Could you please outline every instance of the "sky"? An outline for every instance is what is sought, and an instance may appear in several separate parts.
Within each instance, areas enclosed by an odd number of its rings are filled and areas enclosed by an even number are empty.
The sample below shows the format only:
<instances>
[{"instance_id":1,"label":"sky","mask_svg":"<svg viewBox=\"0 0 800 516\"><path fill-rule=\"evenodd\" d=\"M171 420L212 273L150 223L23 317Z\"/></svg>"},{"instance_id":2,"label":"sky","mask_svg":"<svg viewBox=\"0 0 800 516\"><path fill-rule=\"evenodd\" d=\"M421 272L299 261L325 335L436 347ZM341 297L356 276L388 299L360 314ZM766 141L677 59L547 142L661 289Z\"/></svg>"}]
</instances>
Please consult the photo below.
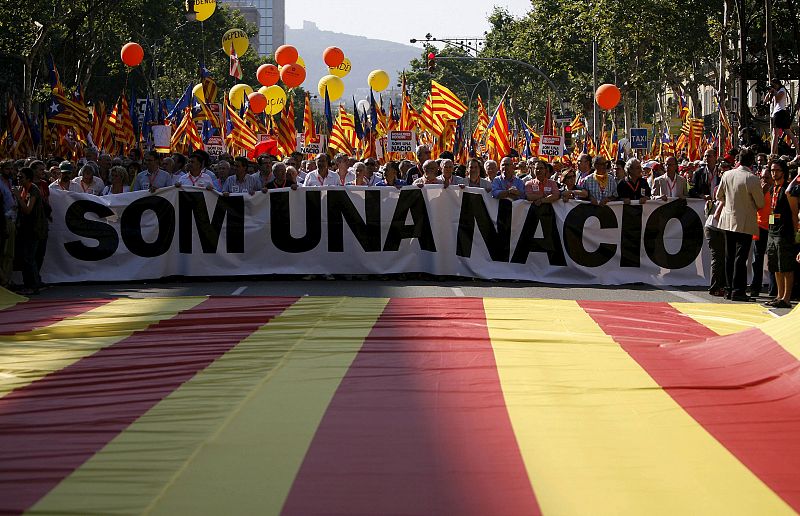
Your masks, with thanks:
<instances>
[{"instance_id":1,"label":"sky","mask_svg":"<svg viewBox=\"0 0 800 516\"><path fill-rule=\"evenodd\" d=\"M405 0L401 2L384 2L361 0L305 0L299 1L287 0L286 5L285 22L291 28L301 28L304 19L316 23L319 29L408 44L411 38L423 39L427 32L438 38L454 38L481 37L489 28L487 18L494 6L503 7L516 16L522 16L531 6L530 0L449 0L445 1L429 0Z\"/></svg>"}]
</instances>

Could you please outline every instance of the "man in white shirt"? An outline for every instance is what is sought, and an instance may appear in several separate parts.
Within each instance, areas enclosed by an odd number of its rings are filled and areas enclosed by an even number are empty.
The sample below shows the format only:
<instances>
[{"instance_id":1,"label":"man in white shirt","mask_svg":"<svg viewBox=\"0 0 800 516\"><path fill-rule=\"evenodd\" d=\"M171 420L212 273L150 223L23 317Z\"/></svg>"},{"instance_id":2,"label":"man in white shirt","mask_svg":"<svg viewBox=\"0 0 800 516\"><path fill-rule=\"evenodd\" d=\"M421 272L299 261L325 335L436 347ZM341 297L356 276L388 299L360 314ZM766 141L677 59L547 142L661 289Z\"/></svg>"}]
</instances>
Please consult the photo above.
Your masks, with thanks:
<instances>
[{"instance_id":1,"label":"man in white shirt","mask_svg":"<svg viewBox=\"0 0 800 516\"><path fill-rule=\"evenodd\" d=\"M157 189L169 186L172 180L170 173L160 168L160 163L161 157L156 151L147 151L144 156L145 170L136 175L133 186L134 191L148 190L153 194Z\"/></svg>"},{"instance_id":2,"label":"man in white shirt","mask_svg":"<svg viewBox=\"0 0 800 516\"><path fill-rule=\"evenodd\" d=\"M79 192L87 193L100 196L105 186L104 182L98 177L94 175L94 167L87 164L80 169L80 175L71 181L74 183L80 188Z\"/></svg>"},{"instance_id":3,"label":"man in white shirt","mask_svg":"<svg viewBox=\"0 0 800 516\"><path fill-rule=\"evenodd\" d=\"M329 158L327 154L319 153L315 159L317 169L307 174L303 186L308 187L331 186L335 186L339 185L339 177L333 177L337 174L331 174L329 170Z\"/></svg>"},{"instance_id":4,"label":"man in white shirt","mask_svg":"<svg viewBox=\"0 0 800 516\"><path fill-rule=\"evenodd\" d=\"M658 177L653 181L652 196L664 200L671 198L685 198L689 193L688 182L682 175L678 174L678 165L677 160L673 155L666 158L666 173Z\"/></svg>"},{"instance_id":5,"label":"man in white shirt","mask_svg":"<svg viewBox=\"0 0 800 516\"><path fill-rule=\"evenodd\" d=\"M215 180L204 168L205 160L203 154L208 155L203 151L197 150L190 157L188 163L189 172L180 177L175 185L176 187L191 186L208 190L216 190Z\"/></svg>"},{"instance_id":6,"label":"man in white shirt","mask_svg":"<svg viewBox=\"0 0 800 516\"><path fill-rule=\"evenodd\" d=\"M350 168L349 157L343 153L338 153L334 158L334 162L336 169L333 173L338 182L335 184L342 186L349 184L354 184L357 178L355 173Z\"/></svg>"}]
</instances>

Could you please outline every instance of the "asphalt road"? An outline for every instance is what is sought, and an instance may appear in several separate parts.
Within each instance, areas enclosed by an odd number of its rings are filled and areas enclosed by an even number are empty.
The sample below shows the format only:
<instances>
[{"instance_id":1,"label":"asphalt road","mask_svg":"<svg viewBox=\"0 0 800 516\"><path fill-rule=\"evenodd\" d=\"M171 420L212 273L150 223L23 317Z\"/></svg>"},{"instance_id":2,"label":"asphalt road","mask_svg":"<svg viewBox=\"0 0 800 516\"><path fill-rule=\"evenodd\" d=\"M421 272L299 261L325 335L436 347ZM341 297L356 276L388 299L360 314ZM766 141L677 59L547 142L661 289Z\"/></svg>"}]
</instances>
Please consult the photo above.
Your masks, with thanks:
<instances>
[{"instance_id":1,"label":"asphalt road","mask_svg":"<svg viewBox=\"0 0 800 516\"><path fill-rule=\"evenodd\" d=\"M501 281L474 281L470 279L452 278L445 280L429 277L421 277L382 279L337 276L333 278L280 276L264 278L238 277L201 280L194 278L172 278L146 282L114 283L88 283L55 285L43 291L37 298L50 299L125 297L133 298L189 296L291 296L414 297L480 297L531 298L614 301L661 302L733 303L724 299L710 296L704 287L657 287L646 285L602 286L598 285L578 286L571 285L559 286L525 282ZM790 310L772 310L780 316ZM769 300L765 295L760 301Z\"/></svg>"}]
</instances>

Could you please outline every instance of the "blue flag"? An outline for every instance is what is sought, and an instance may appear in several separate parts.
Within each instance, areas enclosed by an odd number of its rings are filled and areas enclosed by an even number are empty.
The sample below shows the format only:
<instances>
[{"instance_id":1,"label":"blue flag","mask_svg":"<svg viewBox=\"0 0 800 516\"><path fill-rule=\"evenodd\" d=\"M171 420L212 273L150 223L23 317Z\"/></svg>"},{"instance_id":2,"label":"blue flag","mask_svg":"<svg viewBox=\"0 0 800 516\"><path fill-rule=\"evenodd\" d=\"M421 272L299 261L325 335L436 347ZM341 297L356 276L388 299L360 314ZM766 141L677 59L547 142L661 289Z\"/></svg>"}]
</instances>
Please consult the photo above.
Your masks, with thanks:
<instances>
[{"instance_id":1,"label":"blue flag","mask_svg":"<svg viewBox=\"0 0 800 516\"><path fill-rule=\"evenodd\" d=\"M327 87L326 85L325 89L324 108L324 112L326 120L328 130L329 134L333 127L333 118L331 108L330 100Z\"/></svg>"},{"instance_id":2,"label":"blue flag","mask_svg":"<svg viewBox=\"0 0 800 516\"><path fill-rule=\"evenodd\" d=\"M378 124L378 117L376 104L371 87L370 90L370 120L371 130L376 131Z\"/></svg>"},{"instance_id":3,"label":"blue flag","mask_svg":"<svg viewBox=\"0 0 800 516\"><path fill-rule=\"evenodd\" d=\"M177 122L180 117L185 109L189 104L193 96L192 93L193 86L190 84L184 93L177 102L173 108L166 117L166 119L173 120Z\"/></svg>"},{"instance_id":4,"label":"blue flag","mask_svg":"<svg viewBox=\"0 0 800 516\"><path fill-rule=\"evenodd\" d=\"M354 117L355 127L355 131L358 138L363 140L365 135L363 127L361 121L361 117L358 111L358 108L354 97L353 96L354 112L355 116Z\"/></svg>"},{"instance_id":5,"label":"blue flag","mask_svg":"<svg viewBox=\"0 0 800 516\"><path fill-rule=\"evenodd\" d=\"M151 122L155 122L155 115L151 101L148 92L145 108L144 119L142 125L142 137L146 143L150 140L152 131Z\"/></svg>"}]
</instances>

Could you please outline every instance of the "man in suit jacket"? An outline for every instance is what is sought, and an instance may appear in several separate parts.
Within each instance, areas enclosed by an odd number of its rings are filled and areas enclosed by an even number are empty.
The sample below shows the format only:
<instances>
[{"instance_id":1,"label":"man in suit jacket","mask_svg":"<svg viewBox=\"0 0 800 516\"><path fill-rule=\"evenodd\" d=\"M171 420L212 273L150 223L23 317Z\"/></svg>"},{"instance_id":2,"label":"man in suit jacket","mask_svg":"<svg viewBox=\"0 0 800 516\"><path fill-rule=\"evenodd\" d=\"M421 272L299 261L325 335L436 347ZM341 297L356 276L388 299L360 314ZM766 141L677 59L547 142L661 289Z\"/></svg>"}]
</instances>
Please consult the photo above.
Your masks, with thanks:
<instances>
[{"instance_id":1,"label":"man in suit jacket","mask_svg":"<svg viewBox=\"0 0 800 516\"><path fill-rule=\"evenodd\" d=\"M745 148L740 153L738 158L740 166L723 174L717 193L717 198L723 205L718 228L725 232L726 252L725 264L727 289L725 297L737 301L747 301L751 299L746 295L747 275L746 266L753 236L758 234L757 211L765 205L764 188L759 177L750 170L755 163L755 154L749 149Z\"/></svg>"},{"instance_id":2,"label":"man in suit jacket","mask_svg":"<svg viewBox=\"0 0 800 516\"><path fill-rule=\"evenodd\" d=\"M677 159L673 156L669 156L666 160L666 173L656 178L653 183L652 194L653 198L660 198L664 199L671 198L685 198L688 194L688 181L678 173L678 166Z\"/></svg>"}]
</instances>

